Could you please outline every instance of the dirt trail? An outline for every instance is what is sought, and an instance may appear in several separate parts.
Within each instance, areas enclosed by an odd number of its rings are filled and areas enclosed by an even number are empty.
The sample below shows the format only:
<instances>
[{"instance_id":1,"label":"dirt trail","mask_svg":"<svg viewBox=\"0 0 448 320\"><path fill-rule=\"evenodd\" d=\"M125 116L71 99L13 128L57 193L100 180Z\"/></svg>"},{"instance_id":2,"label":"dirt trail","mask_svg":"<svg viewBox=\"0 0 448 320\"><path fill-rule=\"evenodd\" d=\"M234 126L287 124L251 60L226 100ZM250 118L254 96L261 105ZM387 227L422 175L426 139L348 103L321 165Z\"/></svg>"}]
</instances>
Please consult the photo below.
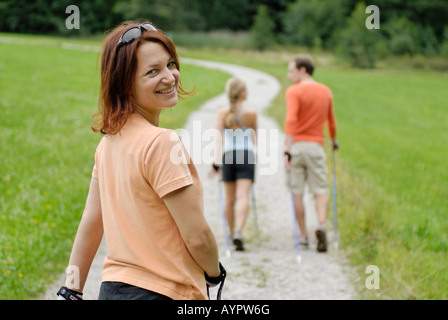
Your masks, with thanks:
<instances>
[{"instance_id":1,"label":"dirt trail","mask_svg":"<svg viewBox=\"0 0 448 320\"><path fill-rule=\"evenodd\" d=\"M311 237L310 249L302 251L302 264L297 263L294 242L290 196L286 187L282 156L284 138L275 121L264 115L264 111L279 92L280 86L275 78L259 71L235 65L187 59L183 59L183 63L193 64L226 72L233 76L242 77L248 84L248 98L245 107L256 109L259 113L258 159L255 189L259 229L261 235L259 243L256 241L253 214L249 215L245 235L248 241L245 252L231 252L231 257L226 256L217 180L206 177L211 166L202 150L209 144L197 137L204 136L204 131L214 128L217 109L227 106L227 100L224 94L209 100L197 111L191 114L186 124L183 139L186 144L190 143L189 151L196 165L204 185L204 201L206 217L217 239L220 250L221 261L228 271L228 276L223 294L223 299L245 300L250 299L260 300L269 299L353 299L354 290L349 280L348 273L335 250L331 248L328 253L317 253L315 238ZM84 299L96 299L101 281L102 262L107 253L104 244L102 244L91 268L84 292ZM308 234L313 235L317 222L312 197L306 196ZM57 289L63 282L63 275L41 298L54 300ZM331 232L328 239L332 239Z\"/></svg>"},{"instance_id":2,"label":"dirt trail","mask_svg":"<svg viewBox=\"0 0 448 320\"><path fill-rule=\"evenodd\" d=\"M283 165L283 149L284 137L276 122L263 114L264 110L270 106L271 102L279 93L280 85L274 77L259 71L243 67L220 63L190 60L184 62L221 70L242 78L248 83L248 97L244 107L256 109L259 113L258 158L255 188L258 221L261 238L260 244L256 242L254 217L251 212L247 223L246 232L249 241L246 252L232 251L230 259L226 255L217 180L208 179L207 174L210 169L209 163L204 163L203 159L193 157L203 181L205 193L205 210L206 216L216 236L220 250L221 261L228 271L228 277L223 295L225 299L352 299L354 291L337 253L331 247L329 252L324 254L316 252L316 240L311 236L310 249L301 251L302 261L300 265L296 262L294 242L292 210L290 197L286 183L286 177ZM191 115L185 128L191 133L200 121L202 131L212 128L215 124L216 111L220 108L229 106L224 94L207 102L196 112ZM314 210L314 203L310 195L306 195L308 233L313 236L317 221L317 216ZM334 235L329 234L329 240Z\"/></svg>"}]
</instances>

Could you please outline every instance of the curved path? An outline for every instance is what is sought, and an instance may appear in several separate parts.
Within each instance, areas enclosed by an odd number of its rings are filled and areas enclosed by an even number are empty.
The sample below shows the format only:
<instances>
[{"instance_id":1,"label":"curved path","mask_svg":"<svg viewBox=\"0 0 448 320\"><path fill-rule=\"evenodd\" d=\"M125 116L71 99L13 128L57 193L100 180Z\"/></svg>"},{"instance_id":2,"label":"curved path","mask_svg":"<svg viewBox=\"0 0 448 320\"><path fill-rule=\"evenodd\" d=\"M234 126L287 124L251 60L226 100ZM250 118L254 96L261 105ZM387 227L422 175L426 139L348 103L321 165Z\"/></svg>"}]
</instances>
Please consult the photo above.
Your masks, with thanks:
<instances>
[{"instance_id":1,"label":"curved path","mask_svg":"<svg viewBox=\"0 0 448 320\"><path fill-rule=\"evenodd\" d=\"M302 250L302 264L296 263L290 197L286 186L283 165L283 146L284 136L275 121L264 115L264 111L280 91L280 85L274 77L259 71L239 66L221 63L188 59L183 59L182 62L220 70L245 79L248 87L248 98L244 106L255 109L259 112L258 160L255 189L260 240L256 241L253 213L249 217L245 233L247 239L246 252L232 252L230 257L226 256L217 180L207 178L211 163L203 151L210 143L204 142L204 132L214 128L217 109L228 106L224 93L208 101L198 110L191 114L184 128L185 137L180 133L196 165L204 185L204 198L205 214L219 244L221 261L229 273L223 293L223 299L247 300L280 299L286 300L297 299L353 299L354 290L336 252L330 249L328 253L317 253L315 249L315 239L311 238L310 250ZM106 254L105 245L101 245L90 271L84 292L84 299L96 299L101 281L102 262ZM314 234L314 228L317 224L316 214L313 210L313 201L308 194L306 198L307 212L307 222L310 235ZM57 283L46 291L44 299L55 299L54 294L63 281L61 277Z\"/></svg>"}]
</instances>

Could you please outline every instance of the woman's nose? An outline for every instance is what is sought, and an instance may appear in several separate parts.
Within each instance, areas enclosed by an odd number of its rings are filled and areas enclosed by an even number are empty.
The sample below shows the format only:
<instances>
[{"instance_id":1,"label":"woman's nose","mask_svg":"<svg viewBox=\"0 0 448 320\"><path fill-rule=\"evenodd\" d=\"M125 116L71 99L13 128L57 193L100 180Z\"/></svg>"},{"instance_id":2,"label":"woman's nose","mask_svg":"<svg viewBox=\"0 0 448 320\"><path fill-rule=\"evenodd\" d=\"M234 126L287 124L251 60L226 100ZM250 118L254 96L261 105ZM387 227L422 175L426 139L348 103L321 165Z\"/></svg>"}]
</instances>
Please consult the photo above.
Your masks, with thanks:
<instances>
[{"instance_id":1,"label":"woman's nose","mask_svg":"<svg viewBox=\"0 0 448 320\"><path fill-rule=\"evenodd\" d=\"M177 81L178 77L178 73L177 69L175 70L171 70L173 69L166 68L163 73L163 77L162 80L164 83L171 84L175 81Z\"/></svg>"}]
</instances>

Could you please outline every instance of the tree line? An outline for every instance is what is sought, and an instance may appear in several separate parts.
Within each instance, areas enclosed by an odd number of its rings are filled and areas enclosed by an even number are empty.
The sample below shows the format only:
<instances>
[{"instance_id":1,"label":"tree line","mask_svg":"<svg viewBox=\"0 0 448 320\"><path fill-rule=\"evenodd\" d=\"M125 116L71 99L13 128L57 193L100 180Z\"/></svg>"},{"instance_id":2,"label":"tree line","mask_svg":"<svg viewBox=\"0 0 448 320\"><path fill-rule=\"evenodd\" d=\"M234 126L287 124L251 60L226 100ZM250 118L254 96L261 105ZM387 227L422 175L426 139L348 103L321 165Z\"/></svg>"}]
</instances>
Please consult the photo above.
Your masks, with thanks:
<instances>
[{"instance_id":1,"label":"tree line","mask_svg":"<svg viewBox=\"0 0 448 320\"><path fill-rule=\"evenodd\" d=\"M171 32L205 32L217 30L248 31L252 34L255 48L264 49L275 44L297 45L311 48L318 47L338 52L346 56L360 66L371 66L377 58L389 54L401 55L448 56L448 1L444 0L374 0L367 2L359 0L153 0L60 0L56 1L44 0L1 0L0 5L0 31L24 33L35 33L69 35L84 35L101 34L126 19L144 18L152 21L163 30ZM68 5L77 5L80 11L80 29L75 32L66 28L65 21L67 17L65 10ZM366 28L365 21L368 16L365 11L366 5L377 5L380 11L380 30L370 30Z\"/></svg>"}]
</instances>

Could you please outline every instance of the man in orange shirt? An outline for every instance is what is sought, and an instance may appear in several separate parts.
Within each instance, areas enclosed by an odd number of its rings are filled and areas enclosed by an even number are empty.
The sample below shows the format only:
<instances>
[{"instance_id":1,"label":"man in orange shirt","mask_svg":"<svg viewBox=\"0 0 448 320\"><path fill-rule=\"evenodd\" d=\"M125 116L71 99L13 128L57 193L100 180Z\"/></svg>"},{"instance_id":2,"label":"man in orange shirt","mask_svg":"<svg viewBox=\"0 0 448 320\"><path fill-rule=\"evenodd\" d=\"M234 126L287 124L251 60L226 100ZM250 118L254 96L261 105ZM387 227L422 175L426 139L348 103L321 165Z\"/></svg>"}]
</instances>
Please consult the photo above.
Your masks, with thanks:
<instances>
[{"instance_id":1,"label":"man in orange shirt","mask_svg":"<svg viewBox=\"0 0 448 320\"><path fill-rule=\"evenodd\" d=\"M319 225L316 234L318 242L317 249L320 253L327 251L326 232L325 226L327 217L328 203L327 188L328 184L326 158L324 147L324 126L328 121L328 128L333 150L337 150L336 135L336 124L333 105L333 95L329 88L313 79L314 63L311 57L304 55L299 55L289 63L289 70L288 77L294 83L286 90L287 111L285 125L285 170L291 170L291 183L295 209L301 235L301 244L308 247L308 237L305 225L305 213L303 199L305 185L308 184L309 190L315 196Z\"/></svg>"}]
</instances>

